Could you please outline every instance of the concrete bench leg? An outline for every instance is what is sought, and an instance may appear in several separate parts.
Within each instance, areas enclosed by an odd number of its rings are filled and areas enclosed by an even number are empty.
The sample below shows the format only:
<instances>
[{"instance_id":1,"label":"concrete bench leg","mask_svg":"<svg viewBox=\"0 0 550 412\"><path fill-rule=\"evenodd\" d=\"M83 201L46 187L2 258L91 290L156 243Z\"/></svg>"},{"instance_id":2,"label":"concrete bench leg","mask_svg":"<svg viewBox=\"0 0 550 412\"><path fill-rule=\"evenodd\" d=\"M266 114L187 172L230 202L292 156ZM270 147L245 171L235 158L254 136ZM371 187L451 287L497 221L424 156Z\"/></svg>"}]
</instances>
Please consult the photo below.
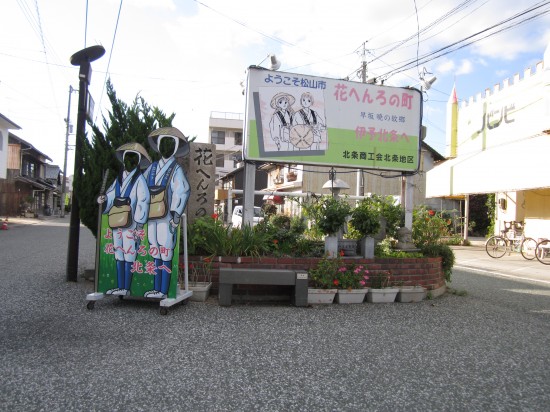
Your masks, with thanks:
<instances>
[{"instance_id":1,"label":"concrete bench leg","mask_svg":"<svg viewBox=\"0 0 550 412\"><path fill-rule=\"evenodd\" d=\"M219 286L219 305L222 306L229 306L231 305L232 297L232 291L233 285L231 284L224 284L220 283Z\"/></svg>"},{"instance_id":2,"label":"concrete bench leg","mask_svg":"<svg viewBox=\"0 0 550 412\"><path fill-rule=\"evenodd\" d=\"M301 279L297 278L296 283L294 289L293 302L295 306L300 307L306 307L308 304L308 281L307 276L305 279Z\"/></svg>"}]
</instances>

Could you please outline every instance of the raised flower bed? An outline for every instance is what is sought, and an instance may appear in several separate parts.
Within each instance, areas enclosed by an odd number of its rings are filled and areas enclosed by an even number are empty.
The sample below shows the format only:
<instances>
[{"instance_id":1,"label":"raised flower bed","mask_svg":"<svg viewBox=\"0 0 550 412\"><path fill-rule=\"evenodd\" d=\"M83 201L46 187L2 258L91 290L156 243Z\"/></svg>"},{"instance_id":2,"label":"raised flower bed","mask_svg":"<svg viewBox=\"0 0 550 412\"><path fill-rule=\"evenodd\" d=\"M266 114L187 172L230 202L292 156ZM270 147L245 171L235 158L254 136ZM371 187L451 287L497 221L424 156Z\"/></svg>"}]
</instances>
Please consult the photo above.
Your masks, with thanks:
<instances>
[{"instance_id":1,"label":"raised flower bed","mask_svg":"<svg viewBox=\"0 0 550 412\"><path fill-rule=\"evenodd\" d=\"M349 258L344 257L343 262L350 264L365 265L369 271L392 271L392 281L396 283L420 285L430 292L433 298L445 292L445 277L442 267L442 257L408 258L376 258L372 259L356 258ZM212 283L211 294L217 294L218 290L219 268L223 267L269 269L284 269L302 271L306 271L317 266L321 258L297 257L212 257L211 278ZM239 285L234 291L234 295L253 297L257 299L267 298L271 300L277 296L288 296L288 286ZM203 257L197 256L189 256L189 262L200 262Z\"/></svg>"}]
</instances>

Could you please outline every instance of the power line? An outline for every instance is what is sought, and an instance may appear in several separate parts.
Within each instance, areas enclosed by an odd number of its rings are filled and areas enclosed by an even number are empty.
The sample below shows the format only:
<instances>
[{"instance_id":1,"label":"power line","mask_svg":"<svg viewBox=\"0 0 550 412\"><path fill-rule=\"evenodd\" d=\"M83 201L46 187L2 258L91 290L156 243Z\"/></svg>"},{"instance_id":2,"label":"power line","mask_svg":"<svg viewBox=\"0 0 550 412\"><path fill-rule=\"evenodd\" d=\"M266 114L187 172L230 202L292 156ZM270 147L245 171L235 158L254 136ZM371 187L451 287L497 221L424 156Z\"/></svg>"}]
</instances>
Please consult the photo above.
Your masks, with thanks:
<instances>
[{"instance_id":1,"label":"power line","mask_svg":"<svg viewBox=\"0 0 550 412\"><path fill-rule=\"evenodd\" d=\"M39 38L40 38L46 63L48 63L48 55L45 42L41 21L39 9L38 2L39 1L35 0L35 6L38 26L39 32ZM47 65L48 76L54 102L54 106L57 110L58 104L57 106L56 93L54 92L54 88L52 76L49 65Z\"/></svg>"},{"instance_id":2,"label":"power line","mask_svg":"<svg viewBox=\"0 0 550 412\"><path fill-rule=\"evenodd\" d=\"M103 96L106 86L107 82L107 78L109 74L109 70L113 51L117 33L123 2L123 0L121 0L120 3L115 26L111 48L109 55L108 63L106 68L104 81L101 94L98 106L100 109ZM97 120L98 113L97 112L94 121ZM100 111L99 109L98 112Z\"/></svg>"},{"instance_id":3,"label":"power line","mask_svg":"<svg viewBox=\"0 0 550 412\"><path fill-rule=\"evenodd\" d=\"M489 27L439 49L435 51L426 54L420 57L421 60L410 60L393 70L387 72L380 77L388 78L394 75L410 69L414 64L423 64L443 56L461 49L482 40L523 24L531 20L542 16L550 12L550 9L542 11L533 16L529 16L518 22L513 23L498 30L487 34L483 37L476 39L474 38L501 26L512 22L517 19L550 3L549 1L544 3L523 11Z\"/></svg>"}]
</instances>

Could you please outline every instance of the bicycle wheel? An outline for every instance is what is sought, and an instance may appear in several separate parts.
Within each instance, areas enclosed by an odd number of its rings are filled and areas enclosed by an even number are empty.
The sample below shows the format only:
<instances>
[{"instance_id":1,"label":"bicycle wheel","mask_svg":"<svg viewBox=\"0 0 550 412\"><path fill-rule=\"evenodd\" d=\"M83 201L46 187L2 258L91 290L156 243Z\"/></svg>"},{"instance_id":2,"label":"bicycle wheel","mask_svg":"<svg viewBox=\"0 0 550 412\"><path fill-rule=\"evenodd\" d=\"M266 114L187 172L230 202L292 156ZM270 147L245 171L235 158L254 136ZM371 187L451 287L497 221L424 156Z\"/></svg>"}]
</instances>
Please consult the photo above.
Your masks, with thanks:
<instances>
[{"instance_id":1,"label":"bicycle wheel","mask_svg":"<svg viewBox=\"0 0 550 412\"><path fill-rule=\"evenodd\" d=\"M537 243L533 238L528 237L523 240L521 244L521 253L524 258L528 260L532 260L535 259L535 254Z\"/></svg>"},{"instance_id":2,"label":"bicycle wheel","mask_svg":"<svg viewBox=\"0 0 550 412\"><path fill-rule=\"evenodd\" d=\"M507 243L504 237L497 236L491 236L486 242L486 251L489 256L493 258L501 258L506 253L507 249Z\"/></svg>"},{"instance_id":3,"label":"bicycle wheel","mask_svg":"<svg viewBox=\"0 0 550 412\"><path fill-rule=\"evenodd\" d=\"M547 265L550 265L550 240L546 239L543 240L537 244L535 254L540 263Z\"/></svg>"}]
</instances>

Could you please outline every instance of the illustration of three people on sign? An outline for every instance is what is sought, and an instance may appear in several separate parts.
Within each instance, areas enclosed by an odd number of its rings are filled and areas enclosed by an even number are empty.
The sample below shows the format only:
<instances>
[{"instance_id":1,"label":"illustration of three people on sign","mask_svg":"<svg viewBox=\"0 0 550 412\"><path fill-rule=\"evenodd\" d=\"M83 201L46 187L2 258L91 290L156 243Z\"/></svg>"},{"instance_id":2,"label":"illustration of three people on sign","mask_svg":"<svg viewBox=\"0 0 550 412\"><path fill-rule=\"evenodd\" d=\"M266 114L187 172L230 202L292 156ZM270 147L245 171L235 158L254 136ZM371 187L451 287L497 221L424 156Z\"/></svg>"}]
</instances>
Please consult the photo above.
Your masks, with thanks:
<instances>
[{"instance_id":1,"label":"illustration of three people on sign","mask_svg":"<svg viewBox=\"0 0 550 412\"><path fill-rule=\"evenodd\" d=\"M326 140L326 126L324 116L318 111L311 109L315 102L313 96L310 92L306 92L301 95L300 100L301 108L294 112L292 107L295 102L295 97L289 93L283 92L279 92L272 97L270 105L274 110L269 125L272 140L276 143L277 150L319 150L323 141Z\"/></svg>"},{"instance_id":2,"label":"illustration of three people on sign","mask_svg":"<svg viewBox=\"0 0 550 412\"><path fill-rule=\"evenodd\" d=\"M189 154L189 144L186 137L175 127L163 127L152 132L148 137L149 146L162 156L159 161L152 162L145 149L138 143L127 143L116 149L116 156L123 166L121 172L106 192L98 197L97 202L103 206L102 213L108 215L109 226L113 231L114 255L116 265L117 287L107 290L105 294L122 296L130 295L133 271L141 241L145 238L144 226L147 222L147 233L149 244L148 253L154 258L154 266L147 272L154 275L153 288L143 294L145 298L166 298L170 284L174 251L177 244L178 228L190 194L190 187L185 172L175 159Z\"/></svg>"}]
</instances>

